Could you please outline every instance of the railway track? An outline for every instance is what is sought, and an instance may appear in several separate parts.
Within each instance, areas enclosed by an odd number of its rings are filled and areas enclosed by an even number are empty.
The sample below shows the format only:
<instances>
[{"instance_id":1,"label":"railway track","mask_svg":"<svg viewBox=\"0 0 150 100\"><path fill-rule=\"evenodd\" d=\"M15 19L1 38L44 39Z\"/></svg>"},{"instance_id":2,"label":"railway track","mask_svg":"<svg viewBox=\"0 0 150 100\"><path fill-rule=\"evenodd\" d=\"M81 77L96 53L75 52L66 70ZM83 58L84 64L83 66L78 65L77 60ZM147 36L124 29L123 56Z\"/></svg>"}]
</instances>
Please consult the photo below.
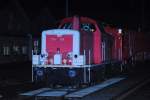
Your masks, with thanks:
<instances>
[{"instance_id":1,"label":"railway track","mask_svg":"<svg viewBox=\"0 0 150 100\"><path fill-rule=\"evenodd\" d=\"M144 81L138 84L130 89L124 93L115 98L115 100L129 100L128 97L131 98L129 96L133 94L133 95L136 94L137 96L136 92L140 90L140 88L141 90L143 86L144 88L144 86L149 84L150 83L150 79L149 78ZM143 99L142 98L144 98L144 96L143 94L143 96L141 99L142 99L142 100L146 100L144 99ZM139 99L140 100L139 98L136 98L136 100L138 100ZM143 91L144 93L144 90ZM142 94L142 93L141 92L141 94ZM150 96L150 95L149 94L149 96ZM149 99L150 99L150 98L149 97Z\"/></svg>"},{"instance_id":2,"label":"railway track","mask_svg":"<svg viewBox=\"0 0 150 100\"><path fill-rule=\"evenodd\" d=\"M146 84L150 82L149 77L150 76L144 77L142 75L142 79L141 77L131 78L126 77L121 77L111 78L105 81L95 85L88 87L79 88L65 87L50 88L50 87L44 87L26 89L26 91L21 91L15 96L16 97L3 99L3 95L0 94L1 97L0 98L2 100L100 100L98 99L105 100L123 100L131 94L135 92L137 90L142 87ZM30 87L25 87L28 88Z\"/></svg>"}]
</instances>

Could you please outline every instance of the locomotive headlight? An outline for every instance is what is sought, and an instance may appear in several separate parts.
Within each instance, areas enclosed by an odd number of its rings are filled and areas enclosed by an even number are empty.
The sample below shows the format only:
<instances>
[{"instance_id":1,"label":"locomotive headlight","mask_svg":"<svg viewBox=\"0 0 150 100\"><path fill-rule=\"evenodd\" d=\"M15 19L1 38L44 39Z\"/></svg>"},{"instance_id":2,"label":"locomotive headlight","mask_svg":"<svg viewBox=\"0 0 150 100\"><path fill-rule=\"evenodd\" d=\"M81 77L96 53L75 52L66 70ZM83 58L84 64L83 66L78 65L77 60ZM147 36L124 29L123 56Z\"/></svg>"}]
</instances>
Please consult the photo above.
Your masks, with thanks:
<instances>
[{"instance_id":1,"label":"locomotive headlight","mask_svg":"<svg viewBox=\"0 0 150 100\"><path fill-rule=\"evenodd\" d=\"M67 58L70 59L72 58L72 52L70 52L67 54Z\"/></svg>"},{"instance_id":2,"label":"locomotive headlight","mask_svg":"<svg viewBox=\"0 0 150 100\"><path fill-rule=\"evenodd\" d=\"M122 34L122 29L118 29L118 33L121 34Z\"/></svg>"},{"instance_id":3,"label":"locomotive headlight","mask_svg":"<svg viewBox=\"0 0 150 100\"><path fill-rule=\"evenodd\" d=\"M70 58L68 61L70 65L72 64L72 60Z\"/></svg>"}]
</instances>

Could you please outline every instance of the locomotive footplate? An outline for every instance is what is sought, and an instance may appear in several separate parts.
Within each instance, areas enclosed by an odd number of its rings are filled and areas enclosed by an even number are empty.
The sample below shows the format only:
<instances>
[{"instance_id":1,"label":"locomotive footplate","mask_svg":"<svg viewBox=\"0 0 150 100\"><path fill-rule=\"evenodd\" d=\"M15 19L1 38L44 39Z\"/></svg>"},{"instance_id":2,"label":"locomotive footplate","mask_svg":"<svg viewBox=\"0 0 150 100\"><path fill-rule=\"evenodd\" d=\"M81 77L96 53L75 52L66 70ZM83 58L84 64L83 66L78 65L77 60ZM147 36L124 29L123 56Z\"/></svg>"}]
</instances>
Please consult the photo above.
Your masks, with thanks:
<instances>
[{"instance_id":1,"label":"locomotive footplate","mask_svg":"<svg viewBox=\"0 0 150 100\"><path fill-rule=\"evenodd\" d=\"M104 64L106 65L100 64L102 65L87 65L81 66L65 65L33 65L32 67L33 75L32 73L33 81L36 82L44 82L48 85L77 85L86 84L97 83L103 80L105 80L104 79L106 75L104 74L108 73L109 68L105 68L109 65ZM110 68L113 66L109 66Z\"/></svg>"}]
</instances>

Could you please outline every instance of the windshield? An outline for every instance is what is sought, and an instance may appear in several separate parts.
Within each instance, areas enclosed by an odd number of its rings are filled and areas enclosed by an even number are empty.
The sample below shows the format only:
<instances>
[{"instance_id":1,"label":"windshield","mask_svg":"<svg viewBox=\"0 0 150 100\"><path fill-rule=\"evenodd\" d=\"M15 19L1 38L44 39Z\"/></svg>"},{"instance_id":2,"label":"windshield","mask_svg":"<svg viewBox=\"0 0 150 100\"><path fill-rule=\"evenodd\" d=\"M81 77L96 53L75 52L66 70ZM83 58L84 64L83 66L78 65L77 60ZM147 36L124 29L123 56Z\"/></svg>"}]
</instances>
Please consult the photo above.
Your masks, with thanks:
<instances>
[{"instance_id":1,"label":"windshield","mask_svg":"<svg viewBox=\"0 0 150 100\"><path fill-rule=\"evenodd\" d=\"M72 23L67 23L63 24L60 28L65 29L72 29Z\"/></svg>"},{"instance_id":2,"label":"windshield","mask_svg":"<svg viewBox=\"0 0 150 100\"><path fill-rule=\"evenodd\" d=\"M94 25L95 24L87 23L81 23L80 25L80 29L85 31L94 32L96 29ZM72 25L73 27L72 23L65 23L59 28L64 29L72 29L73 28Z\"/></svg>"}]
</instances>

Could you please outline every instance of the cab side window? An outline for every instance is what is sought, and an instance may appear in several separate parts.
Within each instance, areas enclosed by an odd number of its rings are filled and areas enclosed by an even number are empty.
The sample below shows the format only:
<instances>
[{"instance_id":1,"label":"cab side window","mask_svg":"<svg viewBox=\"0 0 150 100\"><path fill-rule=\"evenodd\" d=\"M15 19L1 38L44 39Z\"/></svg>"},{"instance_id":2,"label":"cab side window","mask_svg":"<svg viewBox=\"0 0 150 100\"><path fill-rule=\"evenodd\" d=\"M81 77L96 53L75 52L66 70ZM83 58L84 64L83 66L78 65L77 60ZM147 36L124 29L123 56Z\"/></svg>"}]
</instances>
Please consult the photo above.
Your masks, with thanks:
<instances>
[{"instance_id":1,"label":"cab side window","mask_svg":"<svg viewBox=\"0 0 150 100\"><path fill-rule=\"evenodd\" d=\"M96 29L94 25L90 23L81 23L80 28L82 30L90 32L94 32Z\"/></svg>"}]
</instances>

